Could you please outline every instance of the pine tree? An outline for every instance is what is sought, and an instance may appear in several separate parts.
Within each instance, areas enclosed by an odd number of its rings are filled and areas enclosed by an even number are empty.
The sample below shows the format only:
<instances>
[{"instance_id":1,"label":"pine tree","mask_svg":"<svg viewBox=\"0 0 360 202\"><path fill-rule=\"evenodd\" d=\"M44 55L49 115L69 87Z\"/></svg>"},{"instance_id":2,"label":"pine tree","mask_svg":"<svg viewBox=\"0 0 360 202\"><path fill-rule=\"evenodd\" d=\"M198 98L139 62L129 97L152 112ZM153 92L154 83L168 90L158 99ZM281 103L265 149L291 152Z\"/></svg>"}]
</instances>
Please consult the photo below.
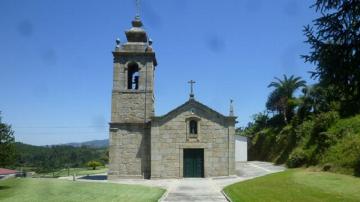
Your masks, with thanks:
<instances>
[{"instance_id":1,"label":"pine tree","mask_svg":"<svg viewBox=\"0 0 360 202\"><path fill-rule=\"evenodd\" d=\"M311 73L313 78L318 78L321 86L332 89L331 99L340 103L341 107L341 113L344 115L351 115L360 112L360 0L317 0L313 6L320 15L320 17L314 20L312 26L309 25L305 27L304 32L307 38L307 42L311 47L311 51L309 55L303 56L306 62L312 63L316 65L315 71Z\"/></svg>"}]
</instances>

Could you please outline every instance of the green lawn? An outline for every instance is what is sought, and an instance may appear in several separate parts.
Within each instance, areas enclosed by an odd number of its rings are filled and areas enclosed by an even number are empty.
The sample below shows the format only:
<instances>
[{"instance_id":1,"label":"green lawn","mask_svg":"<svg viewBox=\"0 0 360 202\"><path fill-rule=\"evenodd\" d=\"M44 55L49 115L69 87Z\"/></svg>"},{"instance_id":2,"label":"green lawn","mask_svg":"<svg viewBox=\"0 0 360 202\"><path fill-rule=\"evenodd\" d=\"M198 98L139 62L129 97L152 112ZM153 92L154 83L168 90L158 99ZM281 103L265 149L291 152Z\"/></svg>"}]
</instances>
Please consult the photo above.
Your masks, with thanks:
<instances>
[{"instance_id":1,"label":"green lawn","mask_svg":"<svg viewBox=\"0 0 360 202\"><path fill-rule=\"evenodd\" d=\"M284 172L277 173L238 183L225 187L224 192L234 201L291 201L293 202L298 201L300 202L307 201L360 201L360 178L344 175L325 172L313 172L302 169L291 169Z\"/></svg>"},{"instance_id":2,"label":"green lawn","mask_svg":"<svg viewBox=\"0 0 360 202\"><path fill-rule=\"evenodd\" d=\"M53 173L43 173L35 174L34 177L55 177L72 176L74 172L77 175L75 176L85 175L98 174L102 173L106 173L108 170L108 168L103 166L101 167L99 167L95 170L90 169L92 168L75 168L63 169L59 171L57 171Z\"/></svg>"},{"instance_id":3,"label":"green lawn","mask_svg":"<svg viewBox=\"0 0 360 202\"><path fill-rule=\"evenodd\" d=\"M8 202L23 201L21 202L34 201L38 202L47 201L63 201L68 202L72 201L76 202L83 201L122 201L129 202L135 201L157 201L163 194L165 190L158 188L153 188L135 185L125 185L109 183L91 182L77 182L55 179L44 179L29 178L25 179L11 179L0 181L0 201Z\"/></svg>"}]
</instances>

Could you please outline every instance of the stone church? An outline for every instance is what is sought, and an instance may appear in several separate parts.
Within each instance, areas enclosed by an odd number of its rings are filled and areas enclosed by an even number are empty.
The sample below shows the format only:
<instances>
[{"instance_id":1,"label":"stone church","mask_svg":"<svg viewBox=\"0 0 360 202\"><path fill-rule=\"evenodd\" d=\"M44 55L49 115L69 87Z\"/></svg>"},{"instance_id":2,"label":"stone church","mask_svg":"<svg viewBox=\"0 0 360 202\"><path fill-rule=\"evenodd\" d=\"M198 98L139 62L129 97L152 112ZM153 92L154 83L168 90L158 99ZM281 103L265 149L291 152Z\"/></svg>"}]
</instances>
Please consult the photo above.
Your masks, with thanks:
<instances>
[{"instance_id":1,"label":"stone church","mask_svg":"<svg viewBox=\"0 0 360 202\"><path fill-rule=\"evenodd\" d=\"M109 166L108 179L129 178L143 178L147 179L168 178L199 177L227 176L234 174L235 166L235 124L236 120L231 105L229 116L223 115L196 100L192 91L188 101L162 116L155 116L154 111L154 85L155 69L157 62L151 41L143 28L140 18L136 17L132 22L132 28L125 31L127 42L122 43L118 39L113 54L113 82L109 150Z\"/></svg>"}]
</instances>

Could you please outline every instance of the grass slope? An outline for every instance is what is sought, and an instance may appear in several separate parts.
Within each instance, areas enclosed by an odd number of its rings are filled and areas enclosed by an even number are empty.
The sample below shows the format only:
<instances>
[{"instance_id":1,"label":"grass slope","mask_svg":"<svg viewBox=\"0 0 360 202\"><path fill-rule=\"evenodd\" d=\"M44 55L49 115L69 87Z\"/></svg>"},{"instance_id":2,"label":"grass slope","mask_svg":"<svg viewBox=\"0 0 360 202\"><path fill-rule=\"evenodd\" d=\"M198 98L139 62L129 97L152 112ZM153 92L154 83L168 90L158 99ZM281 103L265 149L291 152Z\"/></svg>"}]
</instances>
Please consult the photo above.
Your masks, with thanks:
<instances>
[{"instance_id":1,"label":"grass slope","mask_svg":"<svg viewBox=\"0 0 360 202\"><path fill-rule=\"evenodd\" d=\"M114 184L108 183L77 182L54 179L33 179L29 178L27 179L11 179L0 181L0 201L9 202L21 201L25 202L35 201L39 202L46 201L64 201L68 202L89 201L132 201L136 202L145 201L157 201L163 194L165 190L158 188L152 188L143 186Z\"/></svg>"},{"instance_id":2,"label":"grass slope","mask_svg":"<svg viewBox=\"0 0 360 202\"><path fill-rule=\"evenodd\" d=\"M291 169L281 173L277 173L238 183L229 186L224 189L225 192L234 202L239 201L290 201L297 202L310 201L314 202L319 201L360 201L360 179L355 177L345 175L323 172L313 172L302 169Z\"/></svg>"}]
</instances>

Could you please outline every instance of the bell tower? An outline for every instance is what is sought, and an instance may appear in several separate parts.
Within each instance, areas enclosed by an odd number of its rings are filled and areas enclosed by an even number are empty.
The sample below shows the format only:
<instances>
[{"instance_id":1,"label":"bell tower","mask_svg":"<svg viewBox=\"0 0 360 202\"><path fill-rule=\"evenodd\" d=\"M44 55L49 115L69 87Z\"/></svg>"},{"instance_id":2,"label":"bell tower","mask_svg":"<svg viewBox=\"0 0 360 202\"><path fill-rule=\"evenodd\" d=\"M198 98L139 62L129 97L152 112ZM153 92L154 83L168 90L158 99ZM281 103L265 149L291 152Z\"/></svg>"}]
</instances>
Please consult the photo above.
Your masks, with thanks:
<instances>
[{"instance_id":1,"label":"bell tower","mask_svg":"<svg viewBox=\"0 0 360 202\"><path fill-rule=\"evenodd\" d=\"M127 42L122 44L118 38L116 41L116 46L113 52L114 65L113 66L113 84L109 147L109 179L116 178L148 178L150 174L150 121L154 114L154 73L157 63L155 53L152 48L152 42L143 28L143 24L138 16L132 22L132 26L129 30L125 31Z\"/></svg>"}]
</instances>

